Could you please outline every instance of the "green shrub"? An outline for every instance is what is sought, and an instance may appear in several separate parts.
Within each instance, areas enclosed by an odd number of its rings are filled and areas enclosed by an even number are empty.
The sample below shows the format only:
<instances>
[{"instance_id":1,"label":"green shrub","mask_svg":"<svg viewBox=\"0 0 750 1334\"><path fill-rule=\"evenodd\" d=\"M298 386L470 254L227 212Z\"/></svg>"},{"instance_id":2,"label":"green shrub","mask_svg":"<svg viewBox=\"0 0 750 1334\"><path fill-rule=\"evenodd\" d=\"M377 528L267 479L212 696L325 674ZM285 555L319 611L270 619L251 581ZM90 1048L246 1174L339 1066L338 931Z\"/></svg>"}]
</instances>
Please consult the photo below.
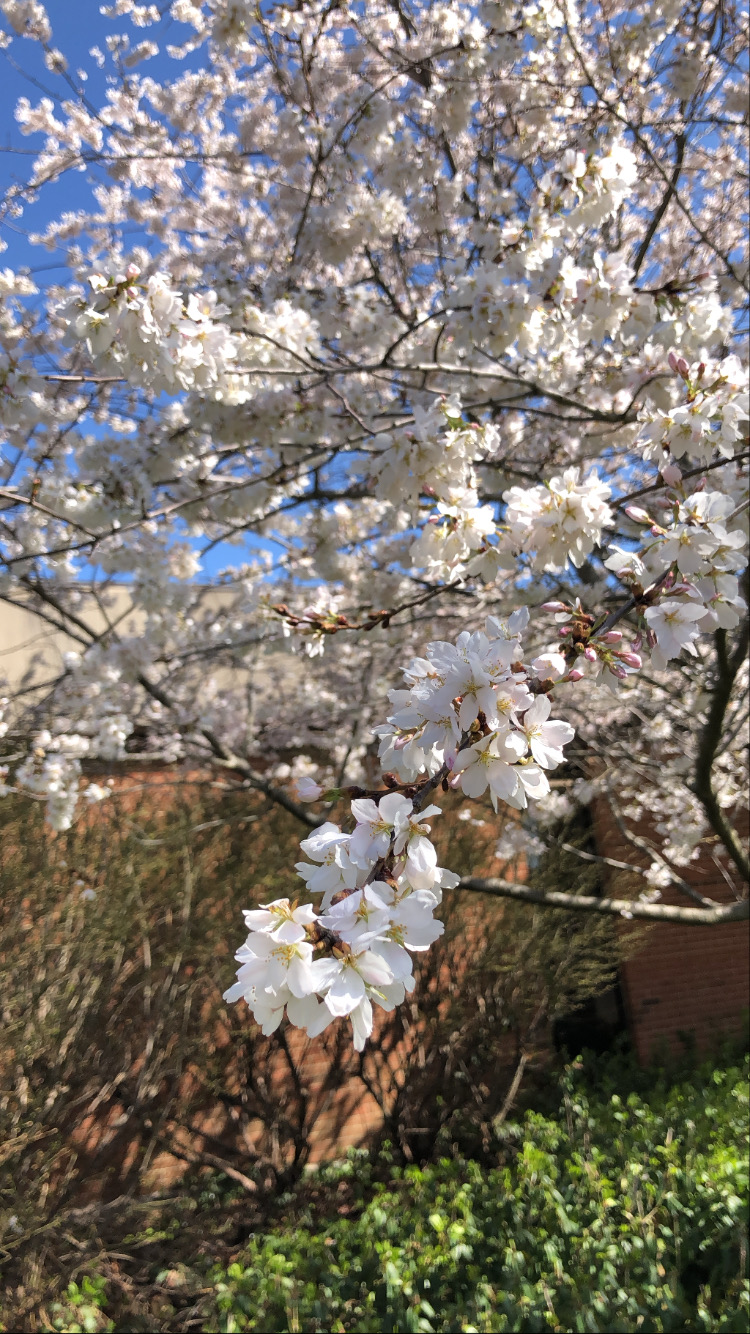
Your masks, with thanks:
<instances>
[{"instance_id":1,"label":"green shrub","mask_svg":"<svg viewBox=\"0 0 750 1334\"><path fill-rule=\"evenodd\" d=\"M521 1124L503 1127L502 1166L487 1169L474 1162L445 1160L425 1168L391 1169L387 1183L372 1184L367 1156L357 1154L326 1174L330 1185L347 1181L354 1191L356 1217L302 1213L291 1226L253 1237L235 1264L209 1275L214 1290L204 1310L204 1329L227 1331L638 1331L745 1331L749 1325L750 1299L746 1273L748 1064L723 1071L701 1072L696 1084L659 1089L651 1102L634 1094L597 1101L584 1093L576 1070L565 1077L562 1107L556 1119L529 1112Z\"/></svg>"}]
</instances>

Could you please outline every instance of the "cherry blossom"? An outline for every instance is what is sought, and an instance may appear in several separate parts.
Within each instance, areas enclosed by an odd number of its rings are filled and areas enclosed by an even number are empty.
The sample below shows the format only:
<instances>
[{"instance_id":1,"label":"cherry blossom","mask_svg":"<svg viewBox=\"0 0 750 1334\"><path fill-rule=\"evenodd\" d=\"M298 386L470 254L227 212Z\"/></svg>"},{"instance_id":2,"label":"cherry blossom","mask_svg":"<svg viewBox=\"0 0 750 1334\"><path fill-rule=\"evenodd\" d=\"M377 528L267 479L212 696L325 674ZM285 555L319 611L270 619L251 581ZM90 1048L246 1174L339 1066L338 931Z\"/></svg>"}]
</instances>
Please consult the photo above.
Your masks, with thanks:
<instances>
[{"instance_id":1,"label":"cherry blossom","mask_svg":"<svg viewBox=\"0 0 750 1334\"><path fill-rule=\"evenodd\" d=\"M555 768L563 759L563 747L573 739L574 731L570 724L563 721L548 721L551 708L551 704L548 696L538 695L524 715L522 726L526 736L531 754L538 764L547 769Z\"/></svg>"},{"instance_id":2,"label":"cherry blossom","mask_svg":"<svg viewBox=\"0 0 750 1334\"><path fill-rule=\"evenodd\" d=\"M678 655L684 647L695 656L697 652L694 642L699 632L697 624L705 614L703 606L671 599L661 602L657 607L646 609L645 618L656 639L656 647L653 654L658 664Z\"/></svg>"}]
</instances>

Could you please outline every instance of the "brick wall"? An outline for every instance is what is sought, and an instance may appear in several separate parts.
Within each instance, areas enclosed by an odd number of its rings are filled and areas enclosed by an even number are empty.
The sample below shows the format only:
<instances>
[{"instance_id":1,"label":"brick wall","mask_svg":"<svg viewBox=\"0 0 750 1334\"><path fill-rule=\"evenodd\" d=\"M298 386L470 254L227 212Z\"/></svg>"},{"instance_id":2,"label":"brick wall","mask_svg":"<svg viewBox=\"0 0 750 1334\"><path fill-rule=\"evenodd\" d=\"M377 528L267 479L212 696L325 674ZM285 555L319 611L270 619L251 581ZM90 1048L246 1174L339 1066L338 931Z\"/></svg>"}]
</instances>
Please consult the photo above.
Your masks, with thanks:
<instances>
[{"instance_id":1,"label":"brick wall","mask_svg":"<svg viewBox=\"0 0 750 1334\"><path fill-rule=\"evenodd\" d=\"M642 946L622 965L622 984L629 1031L638 1057L643 1062L665 1049L678 1054L686 1042L694 1042L699 1050L708 1052L724 1036L739 1036L743 1031L750 1002L750 922L706 926L657 923L646 930ZM643 866L649 859L627 842L603 802L594 811L597 843L601 854ZM683 879L702 894L720 903L733 902L735 895L709 852L681 871ZM645 884L641 878L616 871L609 876L607 888L614 895ZM678 890L663 890L662 902L689 906L689 900ZM644 930L623 921L620 931Z\"/></svg>"}]
</instances>

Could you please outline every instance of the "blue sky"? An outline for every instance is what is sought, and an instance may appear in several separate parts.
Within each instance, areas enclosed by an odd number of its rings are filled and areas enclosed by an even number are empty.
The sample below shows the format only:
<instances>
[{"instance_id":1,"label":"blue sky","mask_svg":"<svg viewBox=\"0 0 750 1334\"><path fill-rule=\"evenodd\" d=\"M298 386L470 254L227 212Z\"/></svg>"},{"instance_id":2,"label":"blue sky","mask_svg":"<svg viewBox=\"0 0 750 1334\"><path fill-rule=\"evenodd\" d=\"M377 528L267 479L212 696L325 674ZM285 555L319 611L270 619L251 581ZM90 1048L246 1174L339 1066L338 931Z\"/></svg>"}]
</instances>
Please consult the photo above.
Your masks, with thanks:
<instances>
[{"instance_id":1,"label":"blue sky","mask_svg":"<svg viewBox=\"0 0 750 1334\"><path fill-rule=\"evenodd\" d=\"M68 74L75 87L81 89L95 107L101 106L106 96L107 70L112 71L109 57L103 70L89 52L96 46L106 53L106 38L127 31L133 45L144 38L158 42L160 54L137 68L158 79L188 68L192 61L176 62L164 55L167 44L180 44L192 30L168 19L152 28L136 29L125 18L109 19L102 15L100 0L47 0L46 7L53 29L52 42L68 60ZM19 97L26 97L34 106L45 96L62 101L75 96L66 78L46 70L43 51L37 42L15 37L8 50L0 51L0 198L12 184L25 181L35 154L43 145L43 135L24 136L14 114ZM80 207L90 199L86 173L71 172L42 191L38 201L28 206L20 220L0 219L0 236L8 247L0 257L0 264L16 268L26 266L54 280L55 255L45 249L28 244L28 234L43 230L52 219ZM77 75L80 68L89 76L84 82ZM200 64L200 52L192 60Z\"/></svg>"},{"instance_id":2,"label":"blue sky","mask_svg":"<svg viewBox=\"0 0 750 1334\"><path fill-rule=\"evenodd\" d=\"M181 43L191 30L170 20L150 29L133 29L126 19L107 19L100 11L100 0L47 0L46 8L53 28L52 45L60 49L68 61L68 73L76 88L80 88L95 107L105 101L110 60L102 70L90 53L94 46L106 52L106 38L116 33L130 32L132 44L147 38L158 43L162 52L138 69L158 78L177 76L191 61L175 62L163 53L167 43ZM36 41L15 38L8 49L0 52L0 199L13 184L23 184L29 175L34 156L43 146L43 135L24 135L14 115L19 98L26 97L34 106L45 96L57 101L75 97L69 83L61 76L50 72L45 65L43 51ZM64 258L28 240L36 232L43 232L49 222L67 212L85 207L90 201L91 178L88 173L72 172L41 190L38 200L28 205L19 219L0 218L0 235L7 248L0 253L0 267L30 268L40 288L63 277L65 270ZM222 547L209 554L204 563L204 577L229 562L239 563L259 545L252 537L240 547ZM88 421L85 428L95 434L96 424ZM80 80L78 69L85 70L89 78ZM197 66L203 57L199 53L191 59Z\"/></svg>"}]
</instances>

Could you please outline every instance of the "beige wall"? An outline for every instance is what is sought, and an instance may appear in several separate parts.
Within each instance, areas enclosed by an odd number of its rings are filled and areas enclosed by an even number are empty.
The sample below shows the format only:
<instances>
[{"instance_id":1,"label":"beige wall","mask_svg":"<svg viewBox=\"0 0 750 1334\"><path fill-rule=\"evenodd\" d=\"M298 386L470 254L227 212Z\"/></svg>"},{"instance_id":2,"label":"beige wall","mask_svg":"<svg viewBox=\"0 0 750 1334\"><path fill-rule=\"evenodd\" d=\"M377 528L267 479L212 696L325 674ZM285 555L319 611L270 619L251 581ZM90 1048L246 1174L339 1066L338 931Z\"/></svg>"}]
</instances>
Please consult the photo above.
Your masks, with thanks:
<instances>
[{"instance_id":1,"label":"beige wall","mask_svg":"<svg viewBox=\"0 0 750 1334\"><path fill-rule=\"evenodd\" d=\"M54 680L63 670L63 654L72 651L82 651L83 645L73 637L57 629L31 608L20 603L10 604L0 601L0 693L11 693ZM82 620L97 634L116 623L116 631L125 636L143 634L144 616L140 610L129 614L130 598L127 586L111 586L107 591L106 617L90 592L82 588L80 592L80 607L76 609ZM209 608L218 611L226 608L236 595L234 589L195 589L200 596L201 611Z\"/></svg>"},{"instance_id":2,"label":"beige wall","mask_svg":"<svg viewBox=\"0 0 750 1334\"><path fill-rule=\"evenodd\" d=\"M70 651L81 651L82 645L72 637L58 630L29 607L19 604L0 603L0 682L12 692L54 679L63 669L63 655ZM80 613L82 618L96 633L106 628L105 616L90 595L82 590ZM112 606L108 608L109 623L128 612L129 596L126 587L111 589ZM131 634L135 629L135 617L127 618L120 628L129 623Z\"/></svg>"}]
</instances>

